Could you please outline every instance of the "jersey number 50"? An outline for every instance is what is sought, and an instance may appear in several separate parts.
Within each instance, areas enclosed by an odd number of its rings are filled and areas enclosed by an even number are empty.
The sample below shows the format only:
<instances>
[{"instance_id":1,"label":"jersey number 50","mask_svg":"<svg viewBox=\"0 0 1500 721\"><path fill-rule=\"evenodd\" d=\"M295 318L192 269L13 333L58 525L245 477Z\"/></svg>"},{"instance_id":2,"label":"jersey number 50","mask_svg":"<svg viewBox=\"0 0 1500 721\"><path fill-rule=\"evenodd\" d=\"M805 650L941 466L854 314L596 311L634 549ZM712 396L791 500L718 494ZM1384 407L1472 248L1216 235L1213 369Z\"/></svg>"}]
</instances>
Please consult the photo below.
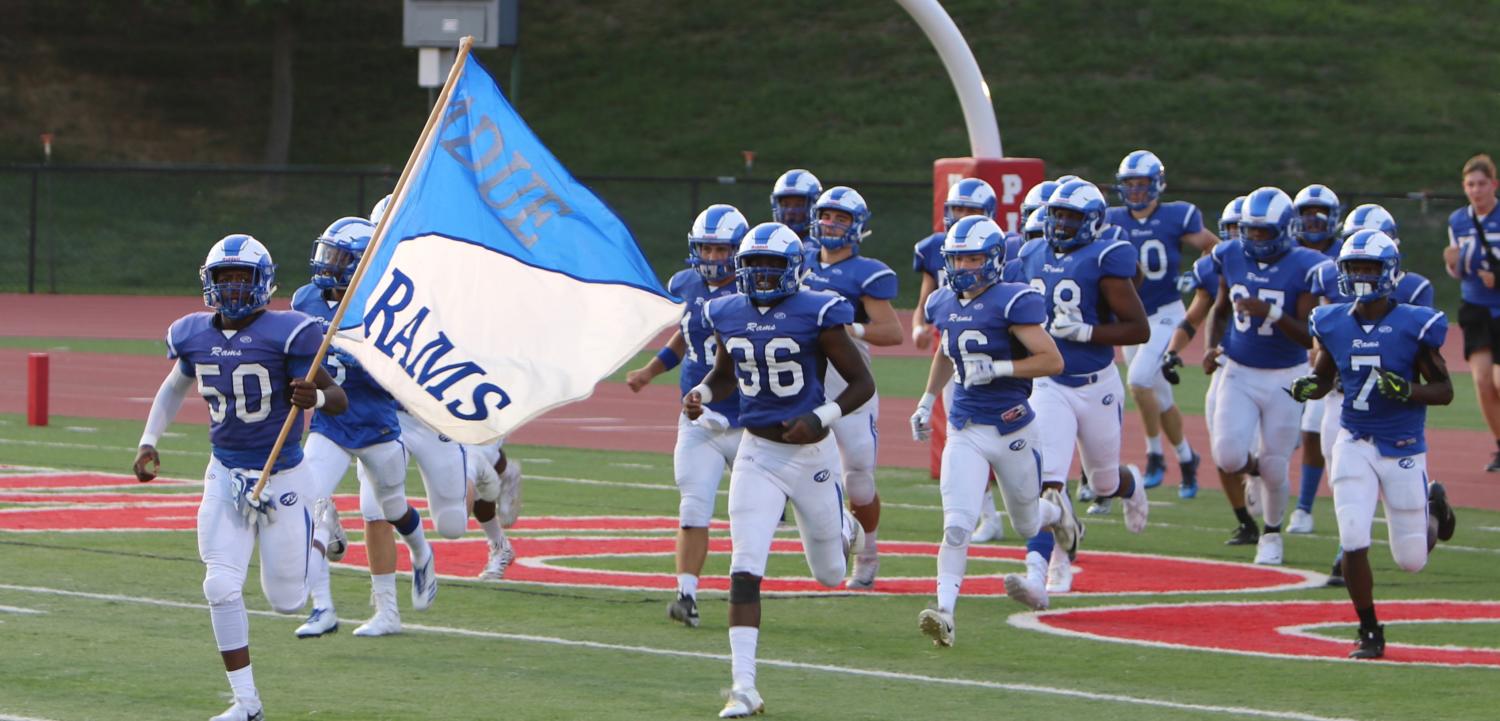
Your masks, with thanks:
<instances>
[{"instance_id":1,"label":"jersey number 50","mask_svg":"<svg viewBox=\"0 0 1500 721\"><path fill-rule=\"evenodd\" d=\"M799 343L791 337L773 338L766 342L762 353L758 354L754 344L748 338L736 337L725 341L725 348L737 362L737 377L740 393L747 397L757 396L766 385L776 397L791 397L800 392L804 385L803 371L799 363L788 359L802 350ZM762 382L762 367L765 371L766 383Z\"/></svg>"},{"instance_id":2,"label":"jersey number 50","mask_svg":"<svg viewBox=\"0 0 1500 721\"><path fill-rule=\"evenodd\" d=\"M207 378L222 375L219 364L195 364L195 374L198 380L198 390L208 403L212 423L221 423L226 419L229 405L234 405L235 415L242 422L251 423L265 420L271 413L271 382L269 372L263 365L256 363L237 365L231 373L233 398L228 398L219 390L208 384ZM250 402L246 395L245 388L247 378L253 378L258 386L258 401L255 411L249 408Z\"/></svg>"}]
</instances>

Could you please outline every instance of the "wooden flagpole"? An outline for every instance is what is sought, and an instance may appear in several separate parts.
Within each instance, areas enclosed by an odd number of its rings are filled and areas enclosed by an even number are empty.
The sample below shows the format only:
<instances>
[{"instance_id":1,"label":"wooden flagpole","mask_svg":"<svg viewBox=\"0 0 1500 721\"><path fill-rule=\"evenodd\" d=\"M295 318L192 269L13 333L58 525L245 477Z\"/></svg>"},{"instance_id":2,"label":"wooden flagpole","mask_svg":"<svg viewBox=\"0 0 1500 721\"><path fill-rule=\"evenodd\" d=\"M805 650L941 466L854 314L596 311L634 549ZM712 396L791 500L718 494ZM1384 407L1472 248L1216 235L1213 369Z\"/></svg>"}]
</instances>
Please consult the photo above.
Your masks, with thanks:
<instances>
[{"instance_id":1,"label":"wooden flagpole","mask_svg":"<svg viewBox=\"0 0 1500 721\"><path fill-rule=\"evenodd\" d=\"M384 240L390 219L396 216L404 197L408 180L430 147L435 127L444 114L453 88L461 74L472 46L473 36L465 36L460 42L453 65L427 121L420 139L414 148L393 191L391 202L376 227L370 243L357 266L348 287L336 310L320 347L304 380L310 383L314 380L347 309L351 291L359 286L370 260ZM253 491L253 497L258 497L263 490L293 425L301 414L289 412Z\"/></svg>"}]
</instances>

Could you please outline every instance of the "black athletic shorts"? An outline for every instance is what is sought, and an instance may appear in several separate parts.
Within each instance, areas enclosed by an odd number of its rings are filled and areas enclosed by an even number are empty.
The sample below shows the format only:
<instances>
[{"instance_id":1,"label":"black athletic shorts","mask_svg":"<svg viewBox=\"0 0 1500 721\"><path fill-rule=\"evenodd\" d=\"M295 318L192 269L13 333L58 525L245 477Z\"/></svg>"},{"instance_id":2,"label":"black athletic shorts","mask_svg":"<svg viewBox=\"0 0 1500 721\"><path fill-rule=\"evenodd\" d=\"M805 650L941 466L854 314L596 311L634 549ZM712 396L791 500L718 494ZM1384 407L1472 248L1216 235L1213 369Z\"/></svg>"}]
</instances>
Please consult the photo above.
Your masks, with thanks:
<instances>
[{"instance_id":1,"label":"black athletic shorts","mask_svg":"<svg viewBox=\"0 0 1500 721\"><path fill-rule=\"evenodd\" d=\"M1474 353L1483 350L1489 350L1496 361L1500 361L1500 318L1492 316L1490 307L1462 302L1459 311L1459 324L1463 334L1463 351L1466 360Z\"/></svg>"}]
</instances>

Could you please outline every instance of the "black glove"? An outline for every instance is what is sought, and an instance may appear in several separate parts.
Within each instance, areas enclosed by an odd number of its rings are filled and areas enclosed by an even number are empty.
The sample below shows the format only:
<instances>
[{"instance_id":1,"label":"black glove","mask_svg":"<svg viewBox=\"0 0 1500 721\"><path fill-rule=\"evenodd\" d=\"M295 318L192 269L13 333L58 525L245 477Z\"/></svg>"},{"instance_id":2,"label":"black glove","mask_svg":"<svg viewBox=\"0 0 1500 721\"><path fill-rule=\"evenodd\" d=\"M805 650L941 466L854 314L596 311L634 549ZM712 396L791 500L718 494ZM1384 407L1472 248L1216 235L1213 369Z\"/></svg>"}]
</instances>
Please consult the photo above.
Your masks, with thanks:
<instances>
[{"instance_id":1,"label":"black glove","mask_svg":"<svg viewBox=\"0 0 1500 721\"><path fill-rule=\"evenodd\" d=\"M1169 351L1163 360L1161 368L1162 376L1172 385L1176 385L1180 383L1180 375L1177 369L1183 366L1183 362L1178 353Z\"/></svg>"}]
</instances>

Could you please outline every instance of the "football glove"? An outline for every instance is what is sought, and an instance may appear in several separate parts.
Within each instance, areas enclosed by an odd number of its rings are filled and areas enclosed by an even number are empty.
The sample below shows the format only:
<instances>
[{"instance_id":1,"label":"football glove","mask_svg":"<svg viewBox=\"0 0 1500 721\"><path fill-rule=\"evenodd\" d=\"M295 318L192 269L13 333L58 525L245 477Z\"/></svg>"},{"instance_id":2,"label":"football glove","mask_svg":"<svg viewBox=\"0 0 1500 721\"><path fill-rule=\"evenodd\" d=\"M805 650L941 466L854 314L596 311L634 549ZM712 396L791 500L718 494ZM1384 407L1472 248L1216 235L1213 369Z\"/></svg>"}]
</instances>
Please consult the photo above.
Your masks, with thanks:
<instances>
[{"instance_id":1,"label":"football glove","mask_svg":"<svg viewBox=\"0 0 1500 721\"><path fill-rule=\"evenodd\" d=\"M1172 385L1179 385L1181 378L1177 369L1184 365L1179 353L1169 351L1163 360L1161 367L1161 371L1164 378Z\"/></svg>"},{"instance_id":2,"label":"football glove","mask_svg":"<svg viewBox=\"0 0 1500 721\"><path fill-rule=\"evenodd\" d=\"M1320 384L1316 375L1307 375L1298 378L1293 381L1291 388L1286 390L1293 399L1299 402L1305 402L1309 400Z\"/></svg>"},{"instance_id":3,"label":"football glove","mask_svg":"<svg viewBox=\"0 0 1500 721\"><path fill-rule=\"evenodd\" d=\"M1055 319L1048 331L1054 338L1081 343L1088 343L1092 336L1093 326L1073 317L1062 317Z\"/></svg>"},{"instance_id":4,"label":"football glove","mask_svg":"<svg viewBox=\"0 0 1500 721\"><path fill-rule=\"evenodd\" d=\"M925 442L930 440L932 434L931 417L935 398L934 394L924 394L910 420L913 439L918 442Z\"/></svg>"},{"instance_id":5,"label":"football glove","mask_svg":"<svg viewBox=\"0 0 1500 721\"><path fill-rule=\"evenodd\" d=\"M729 428L729 422L726 416L705 407L701 415L693 423L713 433L721 433Z\"/></svg>"},{"instance_id":6,"label":"football glove","mask_svg":"<svg viewBox=\"0 0 1500 721\"><path fill-rule=\"evenodd\" d=\"M257 479L238 471L232 473L236 488L235 504L247 524L253 525L263 518L267 524L274 523L275 498L269 487L264 487L257 496L255 489Z\"/></svg>"},{"instance_id":7,"label":"football glove","mask_svg":"<svg viewBox=\"0 0 1500 721\"><path fill-rule=\"evenodd\" d=\"M1402 402L1409 401L1411 394L1411 385L1409 381L1393 371L1385 370L1380 370L1378 375L1377 388L1382 395L1390 399Z\"/></svg>"}]
</instances>

